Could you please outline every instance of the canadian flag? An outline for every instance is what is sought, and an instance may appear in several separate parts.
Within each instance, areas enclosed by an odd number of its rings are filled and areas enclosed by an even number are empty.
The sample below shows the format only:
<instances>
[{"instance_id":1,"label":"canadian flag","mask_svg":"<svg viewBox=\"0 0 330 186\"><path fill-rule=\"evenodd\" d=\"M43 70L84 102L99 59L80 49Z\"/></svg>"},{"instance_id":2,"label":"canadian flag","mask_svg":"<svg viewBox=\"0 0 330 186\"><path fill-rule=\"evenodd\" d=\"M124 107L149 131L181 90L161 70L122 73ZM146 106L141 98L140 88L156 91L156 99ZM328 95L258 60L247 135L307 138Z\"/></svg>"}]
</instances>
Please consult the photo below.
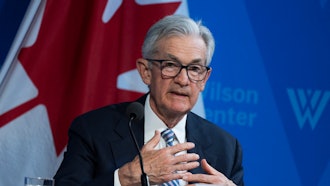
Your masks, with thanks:
<instances>
[{"instance_id":1,"label":"canadian flag","mask_svg":"<svg viewBox=\"0 0 330 186\"><path fill-rule=\"evenodd\" d=\"M117 102L134 100L147 91L147 87L143 84L135 68L135 60L141 56L141 47L145 34L150 26L165 15L174 14L188 14L186 1L170 0L83 0L32 0L31 4L36 4L34 13L30 15L31 24L27 24L29 30L16 51L13 60L7 60L0 73L0 155L0 185L23 185L24 176L43 177L53 177L62 159L62 155L67 143L67 131L71 122L76 116L93 109ZM201 98L193 110L204 117L204 112L202 99Z\"/></svg>"}]
</instances>

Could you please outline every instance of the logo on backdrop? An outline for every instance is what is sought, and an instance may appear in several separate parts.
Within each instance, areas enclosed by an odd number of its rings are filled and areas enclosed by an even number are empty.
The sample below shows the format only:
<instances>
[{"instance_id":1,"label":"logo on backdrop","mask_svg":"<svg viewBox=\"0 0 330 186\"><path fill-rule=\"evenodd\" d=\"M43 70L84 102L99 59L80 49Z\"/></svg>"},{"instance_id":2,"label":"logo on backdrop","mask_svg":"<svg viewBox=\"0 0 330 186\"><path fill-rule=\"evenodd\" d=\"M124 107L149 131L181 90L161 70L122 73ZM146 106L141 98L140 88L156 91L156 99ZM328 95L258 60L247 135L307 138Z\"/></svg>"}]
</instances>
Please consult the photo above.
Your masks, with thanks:
<instances>
[{"instance_id":1,"label":"logo on backdrop","mask_svg":"<svg viewBox=\"0 0 330 186\"><path fill-rule=\"evenodd\" d=\"M319 120L322 115L325 108L328 104L330 99L330 91L315 90L305 89L296 89L288 88L287 91L289 98L290 101L298 123L300 129L303 129L304 125L308 123L310 124L312 130L314 130L317 125Z\"/></svg>"},{"instance_id":2,"label":"logo on backdrop","mask_svg":"<svg viewBox=\"0 0 330 186\"><path fill-rule=\"evenodd\" d=\"M329 166L330 151L326 148L330 145L328 140L329 132L329 119L328 117L330 101L330 90L326 90L305 88L299 88L285 87L283 92L283 96L287 97L286 101L282 100L278 100L278 102L283 103L281 109L286 117L284 126L286 130L291 148L298 172L304 185L320 185L321 180L328 179L324 177L328 174ZM312 168L313 173L310 172Z\"/></svg>"}]
</instances>

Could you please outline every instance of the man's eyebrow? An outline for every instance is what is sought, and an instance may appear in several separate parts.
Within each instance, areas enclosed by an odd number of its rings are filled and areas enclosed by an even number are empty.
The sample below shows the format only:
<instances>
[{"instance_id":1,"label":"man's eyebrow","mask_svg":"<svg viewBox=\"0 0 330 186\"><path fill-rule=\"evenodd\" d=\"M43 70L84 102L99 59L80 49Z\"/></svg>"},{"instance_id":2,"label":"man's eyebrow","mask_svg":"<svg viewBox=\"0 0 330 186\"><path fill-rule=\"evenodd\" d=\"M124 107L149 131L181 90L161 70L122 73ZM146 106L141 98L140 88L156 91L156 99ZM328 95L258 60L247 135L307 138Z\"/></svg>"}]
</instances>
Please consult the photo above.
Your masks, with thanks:
<instances>
[{"instance_id":1,"label":"man's eyebrow","mask_svg":"<svg viewBox=\"0 0 330 186\"><path fill-rule=\"evenodd\" d=\"M175 56L171 54L166 55L172 60L176 62L182 63L181 60L180 60ZM199 58L197 59L195 59L188 63L191 64L197 64L198 63L199 64L203 62L203 60Z\"/></svg>"},{"instance_id":2,"label":"man's eyebrow","mask_svg":"<svg viewBox=\"0 0 330 186\"><path fill-rule=\"evenodd\" d=\"M202 63L204 61L201 59L195 59L189 64L194 63Z\"/></svg>"},{"instance_id":3,"label":"man's eyebrow","mask_svg":"<svg viewBox=\"0 0 330 186\"><path fill-rule=\"evenodd\" d=\"M167 54L168 58L174 61L179 62L180 60L175 56L171 54Z\"/></svg>"}]
</instances>

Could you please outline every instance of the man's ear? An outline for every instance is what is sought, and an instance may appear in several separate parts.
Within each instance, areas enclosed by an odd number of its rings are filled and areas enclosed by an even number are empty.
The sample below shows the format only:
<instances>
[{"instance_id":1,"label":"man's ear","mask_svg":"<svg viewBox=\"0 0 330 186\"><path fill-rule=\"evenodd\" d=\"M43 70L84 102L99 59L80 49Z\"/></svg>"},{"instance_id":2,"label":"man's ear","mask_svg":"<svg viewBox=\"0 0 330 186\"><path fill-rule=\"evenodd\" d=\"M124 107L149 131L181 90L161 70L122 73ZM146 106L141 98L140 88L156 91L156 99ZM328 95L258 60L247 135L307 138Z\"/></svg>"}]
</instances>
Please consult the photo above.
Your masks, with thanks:
<instances>
[{"instance_id":1,"label":"man's ear","mask_svg":"<svg viewBox=\"0 0 330 186\"><path fill-rule=\"evenodd\" d=\"M143 82L147 85L150 85L151 79L151 69L149 67L148 61L146 59L140 58L136 60L136 66L141 78L142 78Z\"/></svg>"},{"instance_id":2,"label":"man's ear","mask_svg":"<svg viewBox=\"0 0 330 186\"><path fill-rule=\"evenodd\" d=\"M211 74L212 68L210 68L207 73L207 74L205 78L201 83L200 81L200 92L202 92L205 88L206 83L209 78Z\"/></svg>"}]
</instances>

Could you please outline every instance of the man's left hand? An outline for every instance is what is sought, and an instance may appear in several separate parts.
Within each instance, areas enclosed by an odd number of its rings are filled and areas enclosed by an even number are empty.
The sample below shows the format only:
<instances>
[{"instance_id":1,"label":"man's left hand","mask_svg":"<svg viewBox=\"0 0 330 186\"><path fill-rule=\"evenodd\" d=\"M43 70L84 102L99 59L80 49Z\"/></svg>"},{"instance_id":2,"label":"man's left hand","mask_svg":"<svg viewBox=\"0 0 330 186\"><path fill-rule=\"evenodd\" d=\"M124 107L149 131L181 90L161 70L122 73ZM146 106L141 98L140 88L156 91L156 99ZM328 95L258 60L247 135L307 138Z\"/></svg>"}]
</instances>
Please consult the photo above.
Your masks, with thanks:
<instances>
[{"instance_id":1,"label":"man's left hand","mask_svg":"<svg viewBox=\"0 0 330 186\"><path fill-rule=\"evenodd\" d=\"M237 186L223 174L215 169L210 165L209 165L205 159L204 158L201 162L201 164L202 168L209 174L186 174L183 178L184 181L188 182L192 182L208 184L214 185L225 186ZM192 185L187 185L190 186L194 186Z\"/></svg>"}]
</instances>

